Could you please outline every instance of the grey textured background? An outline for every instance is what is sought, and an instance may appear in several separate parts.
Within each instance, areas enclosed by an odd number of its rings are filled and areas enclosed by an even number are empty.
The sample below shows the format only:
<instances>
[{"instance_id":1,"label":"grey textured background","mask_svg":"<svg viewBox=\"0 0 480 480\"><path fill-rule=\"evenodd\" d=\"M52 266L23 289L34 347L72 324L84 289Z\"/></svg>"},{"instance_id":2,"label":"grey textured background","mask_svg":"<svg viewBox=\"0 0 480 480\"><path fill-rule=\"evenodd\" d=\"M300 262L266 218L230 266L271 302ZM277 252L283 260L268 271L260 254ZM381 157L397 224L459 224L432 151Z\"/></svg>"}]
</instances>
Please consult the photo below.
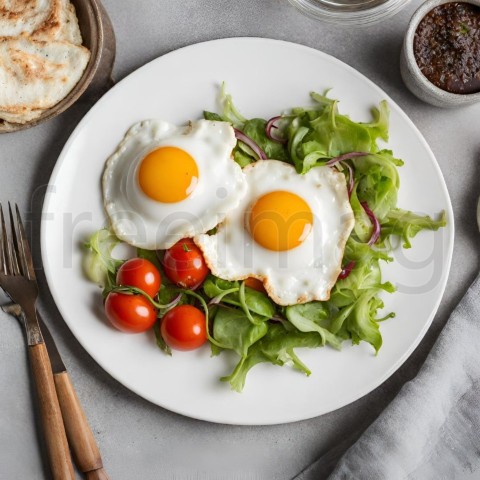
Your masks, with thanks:
<instances>
[{"instance_id":1,"label":"grey textured background","mask_svg":"<svg viewBox=\"0 0 480 480\"><path fill-rule=\"evenodd\" d=\"M421 344L398 372L368 396L331 414L294 424L264 427L236 427L210 424L182 417L150 404L127 390L101 370L81 347L60 318L46 285L42 285L40 309L50 324L101 448L105 465L114 480L149 479L290 479L315 459L340 444L330 455L333 463L337 457L379 413L406 381L414 376L451 312L478 270L478 238L475 216L476 201L479 190L479 126L480 105L454 111L440 110L421 103L406 90L400 78L398 62L402 40L409 18L420 1L414 1L396 17L377 26L361 29L326 25L304 17L284 0L244 0L240 1L200 0L173 1L165 0L104 0L117 34L117 59L113 76L119 80L148 61L177 48L209 39L236 36L256 36L283 39L317 48L350 64L382 87L411 117L432 147L444 174L453 203L456 223L456 240L452 268L446 292L436 319ZM47 479L39 446L25 346L21 330L15 320L0 312L0 480ZM19 203L22 211L30 213L35 258L38 266L40 260L39 241L40 214L46 185L61 148L76 125L92 104L88 98L84 98L67 112L54 120L27 131L0 136L0 201L13 200Z\"/></svg>"}]
</instances>

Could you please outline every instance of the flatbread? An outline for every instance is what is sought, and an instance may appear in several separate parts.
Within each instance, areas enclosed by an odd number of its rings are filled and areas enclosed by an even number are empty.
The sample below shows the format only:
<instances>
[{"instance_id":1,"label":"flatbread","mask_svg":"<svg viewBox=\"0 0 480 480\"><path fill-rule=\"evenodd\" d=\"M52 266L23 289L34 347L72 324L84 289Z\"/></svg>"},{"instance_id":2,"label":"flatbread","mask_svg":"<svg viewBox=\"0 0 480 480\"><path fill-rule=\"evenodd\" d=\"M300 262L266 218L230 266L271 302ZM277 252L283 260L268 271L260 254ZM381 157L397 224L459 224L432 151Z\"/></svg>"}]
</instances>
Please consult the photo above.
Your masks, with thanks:
<instances>
[{"instance_id":1,"label":"flatbread","mask_svg":"<svg viewBox=\"0 0 480 480\"><path fill-rule=\"evenodd\" d=\"M77 45L82 45L82 39L74 7L69 0L0 0L0 36L4 37L29 36L37 40L49 41L54 40L61 40L68 41Z\"/></svg>"},{"instance_id":2,"label":"flatbread","mask_svg":"<svg viewBox=\"0 0 480 480\"><path fill-rule=\"evenodd\" d=\"M82 45L83 41L79 26L78 20L75 9L74 5L68 0L64 0L65 6L63 10L64 14L64 18L63 26L61 31L59 40L63 40L68 41L77 45Z\"/></svg>"},{"instance_id":3,"label":"flatbread","mask_svg":"<svg viewBox=\"0 0 480 480\"><path fill-rule=\"evenodd\" d=\"M3 120L10 123L18 123L23 124L35 119L42 115L45 110L31 110L25 107L21 108L13 109L10 111L4 111L0 110L0 121Z\"/></svg>"},{"instance_id":4,"label":"flatbread","mask_svg":"<svg viewBox=\"0 0 480 480\"><path fill-rule=\"evenodd\" d=\"M74 6L69 0L53 0L53 8L50 15L46 21L42 24L31 34L31 38L44 41L61 40L70 42L77 45L82 45L82 38Z\"/></svg>"},{"instance_id":5,"label":"flatbread","mask_svg":"<svg viewBox=\"0 0 480 480\"><path fill-rule=\"evenodd\" d=\"M55 8L55 4L59 0L0 0L0 36L18 36L23 33L30 34L39 28L44 24L51 15Z\"/></svg>"},{"instance_id":6,"label":"flatbread","mask_svg":"<svg viewBox=\"0 0 480 480\"><path fill-rule=\"evenodd\" d=\"M37 116L45 109L52 107L65 97L79 81L89 61L90 53L85 47L74 45L68 42L58 41L43 42L21 37L17 38L0 38L0 93L0 118L18 123L24 123Z\"/></svg>"},{"instance_id":7,"label":"flatbread","mask_svg":"<svg viewBox=\"0 0 480 480\"><path fill-rule=\"evenodd\" d=\"M78 82L89 60L90 52L82 46L82 38L74 6L69 0L0 0L0 86L0 119L13 123L25 123L38 117L47 109L52 107L65 97Z\"/></svg>"}]
</instances>

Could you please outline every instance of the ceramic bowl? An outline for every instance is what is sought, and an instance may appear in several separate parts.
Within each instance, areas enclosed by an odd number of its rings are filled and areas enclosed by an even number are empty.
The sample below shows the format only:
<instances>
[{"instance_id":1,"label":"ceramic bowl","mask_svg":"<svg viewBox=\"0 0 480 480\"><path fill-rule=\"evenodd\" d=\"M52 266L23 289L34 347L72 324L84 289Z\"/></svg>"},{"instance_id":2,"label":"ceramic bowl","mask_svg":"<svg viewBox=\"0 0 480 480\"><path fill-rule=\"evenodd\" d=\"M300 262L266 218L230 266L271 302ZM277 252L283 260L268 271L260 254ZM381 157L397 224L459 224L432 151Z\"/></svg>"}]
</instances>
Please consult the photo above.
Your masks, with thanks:
<instances>
[{"instance_id":1,"label":"ceramic bowl","mask_svg":"<svg viewBox=\"0 0 480 480\"><path fill-rule=\"evenodd\" d=\"M37 125L58 115L64 111L77 101L91 83L97 71L99 66L105 39L104 34L104 27L102 21L102 7L98 0L71 0L75 7L82 36L83 41L83 45L89 49L91 53L89 61L82 76L79 81L69 94L58 103L49 109L42 113L40 117L36 118L31 121L24 124L11 123L0 120L0 133L4 133L26 129Z\"/></svg>"},{"instance_id":2,"label":"ceramic bowl","mask_svg":"<svg viewBox=\"0 0 480 480\"><path fill-rule=\"evenodd\" d=\"M480 102L480 92L468 94L456 94L448 92L439 88L429 81L423 74L418 66L414 56L413 46L415 33L419 24L426 14L436 7L443 4L449 3L453 0L428 0L419 7L414 14L410 22L404 39L400 62L400 68L403 81L412 93L422 100L434 106L451 108L469 105ZM462 2L480 6L480 0L462 0Z\"/></svg>"}]
</instances>

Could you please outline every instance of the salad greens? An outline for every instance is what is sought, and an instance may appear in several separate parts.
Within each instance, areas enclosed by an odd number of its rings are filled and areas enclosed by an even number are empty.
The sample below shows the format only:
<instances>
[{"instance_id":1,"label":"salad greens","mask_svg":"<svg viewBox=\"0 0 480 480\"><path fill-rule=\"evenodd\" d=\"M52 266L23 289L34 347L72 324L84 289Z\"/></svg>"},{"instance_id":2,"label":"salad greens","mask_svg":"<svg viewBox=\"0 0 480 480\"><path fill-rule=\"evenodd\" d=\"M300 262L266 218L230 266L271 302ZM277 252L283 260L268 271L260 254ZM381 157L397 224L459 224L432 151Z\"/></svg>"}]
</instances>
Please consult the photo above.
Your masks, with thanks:
<instances>
[{"instance_id":1,"label":"salad greens","mask_svg":"<svg viewBox=\"0 0 480 480\"><path fill-rule=\"evenodd\" d=\"M112 256L113 249L121 242L110 229L101 229L94 233L85 244L85 254L83 258L83 270L89 280L97 284L106 288L114 284L116 272L123 262L123 260L117 259Z\"/></svg>"},{"instance_id":2,"label":"salad greens","mask_svg":"<svg viewBox=\"0 0 480 480\"><path fill-rule=\"evenodd\" d=\"M208 315L208 328L213 356L230 349L239 356L239 362L231 374L222 378L236 391L243 391L247 374L252 367L263 362L281 366L288 364L309 376L311 372L296 355L295 348L314 348L328 345L340 350L343 341L349 340L354 344L367 341L377 353L383 342L378 322L394 317L394 312L379 317L379 311L384 305L380 297L381 292L393 293L395 289L391 283L382 281L380 262L391 262L391 236L400 237L404 248L410 248L412 238L423 229L435 230L446 225L445 212L437 220L397 208L397 198L400 182L397 168L403 166L403 161L394 157L393 152L379 147L379 140L388 141L389 109L385 100L372 110L372 120L367 123L356 122L339 112L338 102L325 94L311 93L313 105L307 108L294 108L275 122L275 138L268 134L267 119L245 119L232 102L231 96L222 89L223 109L222 113L204 112L205 119L227 121L256 144L268 157L293 164L300 174L333 161L330 165L345 173L356 224L346 244L343 261L344 269L333 289L329 300L284 307L276 305L266 294L247 287L244 282L231 282L210 275L196 293L184 291L168 283L163 284L158 297L160 304L200 302ZM108 288L121 261L112 258L111 253L117 241L109 230L101 230L94 234L87 245L88 251L84 265L92 280ZM239 139L233 153L234 160L242 167L258 160L257 153ZM138 255L149 259L161 268L156 252L139 250ZM155 332L159 347L167 353L172 354L162 338L157 324ZM380 229L379 237L373 238L374 227L371 215L375 217ZM159 317L166 313L160 309Z\"/></svg>"}]
</instances>

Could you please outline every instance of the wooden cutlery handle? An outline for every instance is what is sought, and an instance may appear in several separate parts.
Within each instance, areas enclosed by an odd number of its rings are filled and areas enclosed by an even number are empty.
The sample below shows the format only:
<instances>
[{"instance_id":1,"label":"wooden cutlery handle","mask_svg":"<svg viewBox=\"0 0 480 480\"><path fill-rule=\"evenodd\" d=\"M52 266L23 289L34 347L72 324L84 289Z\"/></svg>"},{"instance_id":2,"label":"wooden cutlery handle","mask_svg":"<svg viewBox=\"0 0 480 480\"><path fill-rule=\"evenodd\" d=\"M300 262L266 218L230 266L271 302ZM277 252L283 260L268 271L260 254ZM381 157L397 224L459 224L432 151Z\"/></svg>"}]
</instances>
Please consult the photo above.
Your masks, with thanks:
<instances>
[{"instance_id":1,"label":"wooden cutlery handle","mask_svg":"<svg viewBox=\"0 0 480 480\"><path fill-rule=\"evenodd\" d=\"M82 408L68 373L66 371L54 375L55 385L69 444L72 450L76 465L82 472L86 473L86 478L90 480L108 480L109 478L104 470L99 450L83 409Z\"/></svg>"},{"instance_id":2,"label":"wooden cutlery handle","mask_svg":"<svg viewBox=\"0 0 480 480\"><path fill-rule=\"evenodd\" d=\"M110 480L107 474L103 468L100 468L100 469L92 471L86 473L86 477L85 475L86 480Z\"/></svg>"},{"instance_id":3,"label":"wooden cutlery handle","mask_svg":"<svg viewBox=\"0 0 480 480\"><path fill-rule=\"evenodd\" d=\"M50 363L45 344L41 343L29 347L29 353L33 377L35 382L45 442L53 479L56 480L75 480L75 477L61 413L56 391Z\"/></svg>"}]
</instances>

